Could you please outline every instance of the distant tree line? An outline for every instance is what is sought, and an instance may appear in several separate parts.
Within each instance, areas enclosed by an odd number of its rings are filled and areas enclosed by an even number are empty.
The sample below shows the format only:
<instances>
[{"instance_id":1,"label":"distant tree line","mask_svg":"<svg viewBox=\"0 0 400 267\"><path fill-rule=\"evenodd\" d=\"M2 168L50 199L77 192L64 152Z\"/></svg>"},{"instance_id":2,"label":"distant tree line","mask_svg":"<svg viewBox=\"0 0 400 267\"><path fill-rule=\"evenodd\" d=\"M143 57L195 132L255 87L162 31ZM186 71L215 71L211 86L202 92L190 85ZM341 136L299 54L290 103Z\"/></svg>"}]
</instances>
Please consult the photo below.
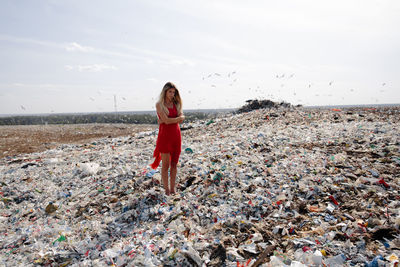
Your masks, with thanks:
<instances>
[{"instance_id":1,"label":"distant tree line","mask_svg":"<svg viewBox=\"0 0 400 267\"><path fill-rule=\"evenodd\" d=\"M150 114L129 114L107 113L97 113L93 114L56 114L39 116L41 115L22 116L0 117L0 125L30 125L53 124L76 124L99 123L116 123L139 124L157 124L157 116ZM189 113L185 113L186 118L185 121L189 122L201 119L206 119L215 116L215 114L210 114L199 112L191 112Z\"/></svg>"}]
</instances>

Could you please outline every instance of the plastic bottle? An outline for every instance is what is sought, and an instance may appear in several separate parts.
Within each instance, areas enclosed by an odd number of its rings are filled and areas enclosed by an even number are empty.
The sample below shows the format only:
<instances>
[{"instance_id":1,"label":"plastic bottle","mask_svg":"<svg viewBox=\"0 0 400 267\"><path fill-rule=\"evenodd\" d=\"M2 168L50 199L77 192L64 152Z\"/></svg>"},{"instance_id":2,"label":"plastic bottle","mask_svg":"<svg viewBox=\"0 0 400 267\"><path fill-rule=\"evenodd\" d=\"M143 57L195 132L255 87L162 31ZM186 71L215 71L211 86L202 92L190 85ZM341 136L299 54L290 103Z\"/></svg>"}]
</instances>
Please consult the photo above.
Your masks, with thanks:
<instances>
[{"instance_id":1,"label":"plastic bottle","mask_svg":"<svg viewBox=\"0 0 400 267\"><path fill-rule=\"evenodd\" d=\"M312 265L313 263L313 255L310 249L311 248L305 247L297 249L294 254L295 261L306 265Z\"/></svg>"},{"instance_id":2,"label":"plastic bottle","mask_svg":"<svg viewBox=\"0 0 400 267\"><path fill-rule=\"evenodd\" d=\"M322 266L322 261L323 257L322 253L318 250L314 250L316 251L314 252L312 257L313 265L314 266Z\"/></svg>"},{"instance_id":3,"label":"plastic bottle","mask_svg":"<svg viewBox=\"0 0 400 267\"><path fill-rule=\"evenodd\" d=\"M380 255L376 256L371 262L367 262L365 263L365 267L377 267L384 266L381 261L384 261L384 258Z\"/></svg>"},{"instance_id":4,"label":"plastic bottle","mask_svg":"<svg viewBox=\"0 0 400 267\"><path fill-rule=\"evenodd\" d=\"M338 267L343 266L344 263L346 259L346 256L343 254L339 254L335 256L324 260L324 264L328 267Z\"/></svg>"},{"instance_id":5,"label":"plastic bottle","mask_svg":"<svg viewBox=\"0 0 400 267\"><path fill-rule=\"evenodd\" d=\"M270 266L281 267L286 267L287 265L283 263L283 262L280 258L275 256L271 256L270 259L270 263L269 261Z\"/></svg>"},{"instance_id":6,"label":"plastic bottle","mask_svg":"<svg viewBox=\"0 0 400 267\"><path fill-rule=\"evenodd\" d=\"M146 173L146 177L153 177L156 172L156 170L150 170L150 171Z\"/></svg>"}]
</instances>

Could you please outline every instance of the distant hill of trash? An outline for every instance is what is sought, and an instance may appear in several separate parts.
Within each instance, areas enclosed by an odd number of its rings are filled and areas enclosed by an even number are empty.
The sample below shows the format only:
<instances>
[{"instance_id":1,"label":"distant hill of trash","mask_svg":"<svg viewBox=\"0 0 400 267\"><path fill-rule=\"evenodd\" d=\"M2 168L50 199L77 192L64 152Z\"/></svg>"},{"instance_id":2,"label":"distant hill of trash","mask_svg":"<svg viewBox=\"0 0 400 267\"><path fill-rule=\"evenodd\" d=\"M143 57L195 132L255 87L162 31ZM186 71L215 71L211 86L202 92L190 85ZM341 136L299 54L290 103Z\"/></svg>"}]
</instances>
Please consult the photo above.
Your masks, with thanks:
<instances>
[{"instance_id":1,"label":"distant hill of trash","mask_svg":"<svg viewBox=\"0 0 400 267\"><path fill-rule=\"evenodd\" d=\"M269 100L259 100L255 99L257 100L247 100L246 102L247 104L238 109L237 113L243 113L248 112L259 109L263 109L280 108L291 108L294 106L291 104L283 101L281 102L276 102ZM295 107L299 107L302 105L298 105Z\"/></svg>"}]
</instances>

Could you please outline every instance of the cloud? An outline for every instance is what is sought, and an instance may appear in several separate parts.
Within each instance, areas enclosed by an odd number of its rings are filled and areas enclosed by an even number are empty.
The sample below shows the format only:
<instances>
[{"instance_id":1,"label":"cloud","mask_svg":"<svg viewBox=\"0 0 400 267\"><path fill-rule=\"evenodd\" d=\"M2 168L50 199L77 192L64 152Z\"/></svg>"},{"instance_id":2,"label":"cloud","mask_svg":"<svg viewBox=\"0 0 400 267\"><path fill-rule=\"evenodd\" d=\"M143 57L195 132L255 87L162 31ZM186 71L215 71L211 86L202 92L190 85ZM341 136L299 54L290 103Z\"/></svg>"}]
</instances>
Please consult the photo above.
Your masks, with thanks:
<instances>
[{"instance_id":1,"label":"cloud","mask_svg":"<svg viewBox=\"0 0 400 267\"><path fill-rule=\"evenodd\" d=\"M116 46L119 48L125 49L132 53L138 57L144 57L146 64L162 64L170 66L187 66L192 67L196 65L196 61L169 53L165 53L160 51L144 49L125 44L117 44Z\"/></svg>"},{"instance_id":2,"label":"cloud","mask_svg":"<svg viewBox=\"0 0 400 267\"><path fill-rule=\"evenodd\" d=\"M182 65L191 66L191 67L195 65L196 64L192 61L187 59L171 59L169 62L170 65L176 65L174 66L179 65L177 66Z\"/></svg>"},{"instance_id":3,"label":"cloud","mask_svg":"<svg viewBox=\"0 0 400 267\"><path fill-rule=\"evenodd\" d=\"M61 45L55 42L40 40L32 39L28 38L18 37L7 35L0 34L0 40L9 42L25 44L37 45L42 46L55 48L59 48L62 46Z\"/></svg>"},{"instance_id":4,"label":"cloud","mask_svg":"<svg viewBox=\"0 0 400 267\"><path fill-rule=\"evenodd\" d=\"M12 86L19 87L23 87L27 85L23 83L22 83L13 83Z\"/></svg>"},{"instance_id":5,"label":"cloud","mask_svg":"<svg viewBox=\"0 0 400 267\"><path fill-rule=\"evenodd\" d=\"M41 46L55 48L60 49L64 49L67 51L72 52L76 51L81 52L94 52L107 54L108 53L113 53L104 50L96 49L92 47L88 46L84 46L79 44L75 42L69 43L68 44L55 42L51 41L41 40L22 37L11 36L9 35L0 34L0 40L3 41L11 42L15 43L28 44Z\"/></svg>"},{"instance_id":6,"label":"cloud","mask_svg":"<svg viewBox=\"0 0 400 267\"><path fill-rule=\"evenodd\" d=\"M132 54L133 53L124 53L119 51L109 50L87 46L84 46L75 42L69 43L68 44L64 43L60 43L49 41L40 40L6 35L0 33L0 41L3 41L15 43L28 44L65 50L69 52L78 52L91 53L108 56L120 57L125 59L127 58L144 61L149 64L155 63L153 59L152 59L147 56L143 56L143 53L140 52ZM66 69L70 69L67 66Z\"/></svg>"},{"instance_id":7,"label":"cloud","mask_svg":"<svg viewBox=\"0 0 400 267\"><path fill-rule=\"evenodd\" d=\"M100 72L108 70L117 70L118 68L112 65L100 64L94 64L90 65L78 65L74 66L70 65L66 65L65 68L66 70L71 71L76 70L80 72Z\"/></svg>"},{"instance_id":8,"label":"cloud","mask_svg":"<svg viewBox=\"0 0 400 267\"><path fill-rule=\"evenodd\" d=\"M145 80L152 82L157 83L160 81L158 79L154 78L148 78Z\"/></svg>"},{"instance_id":9,"label":"cloud","mask_svg":"<svg viewBox=\"0 0 400 267\"><path fill-rule=\"evenodd\" d=\"M73 42L68 44L67 44L65 48L68 51L72 52L76 51L81 52L93 52L95 49L91 47L87 46L83 46L75 42Z\"/></svg>"},{"instance_id":10,"label":"cloud","mask_svg":"<svg viewBox=\"0 0 400 267\"><path fill-rule=\"evenodd\" d=\"M11 89L9 88L25 90L27 89L32 90L36 90L50 92L62 92L66 89L70 88L72 86L68 84L58 84L42 83L44 84L38 83L31 83L16 82L12 83L0 83L0 90L4 88L5 89Z\"/></svg>"}]
</instances>

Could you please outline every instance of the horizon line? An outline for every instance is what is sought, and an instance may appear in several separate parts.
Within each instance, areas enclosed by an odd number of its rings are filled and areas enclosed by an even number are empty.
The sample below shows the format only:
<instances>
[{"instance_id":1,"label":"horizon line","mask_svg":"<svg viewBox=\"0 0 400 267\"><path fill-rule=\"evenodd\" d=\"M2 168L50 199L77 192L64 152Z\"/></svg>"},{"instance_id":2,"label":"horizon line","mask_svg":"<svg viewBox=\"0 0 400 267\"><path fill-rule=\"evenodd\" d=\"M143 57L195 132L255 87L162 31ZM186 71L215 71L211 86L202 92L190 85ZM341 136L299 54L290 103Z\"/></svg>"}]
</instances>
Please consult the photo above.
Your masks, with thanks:
<instances>
[{"instance_id":1,"label":"horizon line","mask_svg":"<svg viewBox=\"0 0 400 267\"><path fill-rule=\"evenodd\" d=\"M26 116L40 116L63 115L75 115L98 114L113 114L111 113L120 114L132 113L149 114L154 114L157 112L154 110L142 110L144 111L138 110L140 111L99 111L77 112L66 112L54 113L56 112L48 113L36 113L24 114L20 113L10 114L0 114L0 117L5 118L3 117ZM304 105L300 104L294 105L290 104L295 107L298 106L306 108L329 108L340 107L344 108L359 107L393 107L400 106L400 103L386 103L384 104L347 104L339 105L341 104L333 105ZM187 112L216 111L231 111L241 109L240 108L213 108L191 109L182 109ZM275 103L281 103L280 101Z\"/></svg>"}]
</instances>

